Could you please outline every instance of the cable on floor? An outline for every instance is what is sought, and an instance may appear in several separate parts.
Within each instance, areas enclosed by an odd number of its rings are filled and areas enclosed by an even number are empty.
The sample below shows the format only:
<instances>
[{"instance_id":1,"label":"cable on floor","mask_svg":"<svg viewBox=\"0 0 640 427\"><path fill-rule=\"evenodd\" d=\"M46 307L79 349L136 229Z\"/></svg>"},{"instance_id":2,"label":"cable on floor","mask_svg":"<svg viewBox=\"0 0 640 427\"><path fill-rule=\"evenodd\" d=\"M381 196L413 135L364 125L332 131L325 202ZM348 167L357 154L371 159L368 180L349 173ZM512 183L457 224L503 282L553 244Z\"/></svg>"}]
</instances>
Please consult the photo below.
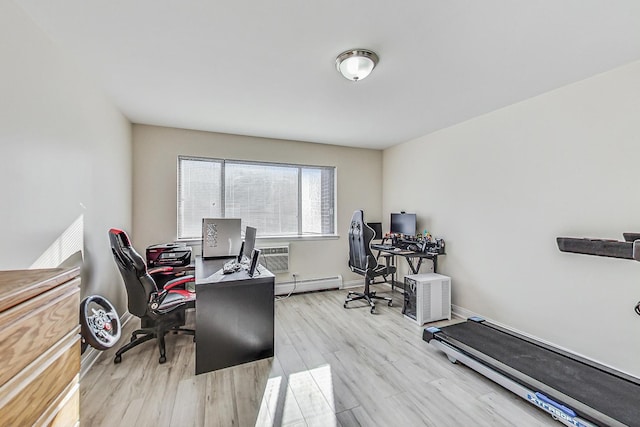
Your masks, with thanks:
<instances>
[{"instance_id":1,"label":"cable on floor","mask_svg":"<svg viewBox=\"0 0 640 427\"><path fill-rule=\"evenodd\" d=\"M282 300L289 298L295 290L297 285L297 274L294 274L293 277L294 281L294 285L291 291L285 296L284 297L280 296L276 296L275 299L276 302Z\"/></svg>"}]
</instances>

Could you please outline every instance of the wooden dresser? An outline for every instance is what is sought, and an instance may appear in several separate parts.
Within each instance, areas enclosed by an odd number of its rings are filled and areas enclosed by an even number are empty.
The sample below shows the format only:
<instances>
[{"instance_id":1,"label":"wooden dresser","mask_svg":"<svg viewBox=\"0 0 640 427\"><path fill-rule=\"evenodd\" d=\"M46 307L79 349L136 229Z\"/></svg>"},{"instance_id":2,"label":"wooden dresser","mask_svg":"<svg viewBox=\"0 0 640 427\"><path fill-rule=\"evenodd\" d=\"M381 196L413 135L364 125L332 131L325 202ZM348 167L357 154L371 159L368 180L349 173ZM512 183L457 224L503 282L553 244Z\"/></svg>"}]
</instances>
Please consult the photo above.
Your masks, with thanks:
<instances>
[{"instance_id":1,"label":"wooden dresser","mask_svg":"<svg viewBox=\"0 0 640 427\"><path fill-rule=\"evenodd\" d=\"M53 269L0 271L0 393L0 425L13 426L73 426L79 423L80 328L79 323L80 289L79 267L68 269Z\"/></svg>"}]
</instances>

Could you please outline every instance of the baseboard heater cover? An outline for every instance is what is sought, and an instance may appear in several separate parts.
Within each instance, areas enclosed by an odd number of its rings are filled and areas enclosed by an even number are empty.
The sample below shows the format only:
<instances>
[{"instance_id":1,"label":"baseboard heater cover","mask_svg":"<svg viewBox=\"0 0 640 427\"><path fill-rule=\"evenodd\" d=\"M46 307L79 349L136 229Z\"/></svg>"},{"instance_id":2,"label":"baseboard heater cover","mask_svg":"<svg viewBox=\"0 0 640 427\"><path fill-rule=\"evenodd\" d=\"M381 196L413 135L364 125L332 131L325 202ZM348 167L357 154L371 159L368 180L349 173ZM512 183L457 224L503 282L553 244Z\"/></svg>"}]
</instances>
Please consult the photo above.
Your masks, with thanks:
<instances>
[{"instance_id":1,"label":"baseboard heater cover","mask_svg":"<svg viewBox=\"0 0 640 427\"><path fill-rule=\"evenodd\" d=\"M323 290L338 289L342 287L342 276L336 276L332 277L304 280L299 280L294 283L293 281L276 283L275 288L275 295L286 295L291 292L295 293L299 293Z\"/></svg>"}]
</instances>

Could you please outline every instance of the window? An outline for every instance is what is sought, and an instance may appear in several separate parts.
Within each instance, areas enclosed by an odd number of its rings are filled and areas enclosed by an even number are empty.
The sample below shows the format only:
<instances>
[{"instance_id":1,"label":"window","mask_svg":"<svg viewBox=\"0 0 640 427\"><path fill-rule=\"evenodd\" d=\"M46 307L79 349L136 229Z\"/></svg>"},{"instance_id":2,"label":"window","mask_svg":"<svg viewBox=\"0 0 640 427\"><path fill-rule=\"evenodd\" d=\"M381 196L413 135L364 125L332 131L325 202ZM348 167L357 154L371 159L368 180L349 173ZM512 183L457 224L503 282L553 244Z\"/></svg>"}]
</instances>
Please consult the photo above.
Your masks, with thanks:
<instances>
[{"instance_id":1,"label":"window","mask_svg":"<svg viewBox=\"0 0 640 427\"><path fill-rule=\"evenodd\" d=\"M253 162L187 157L179 156L178 161L178 238L201 238L201 218L213 217L242 218L244 226L256 227L259 236L313 236L335 234L335 217L334 213L335 197L335 167L327 167Z\"/></svg>"}]
</instances>

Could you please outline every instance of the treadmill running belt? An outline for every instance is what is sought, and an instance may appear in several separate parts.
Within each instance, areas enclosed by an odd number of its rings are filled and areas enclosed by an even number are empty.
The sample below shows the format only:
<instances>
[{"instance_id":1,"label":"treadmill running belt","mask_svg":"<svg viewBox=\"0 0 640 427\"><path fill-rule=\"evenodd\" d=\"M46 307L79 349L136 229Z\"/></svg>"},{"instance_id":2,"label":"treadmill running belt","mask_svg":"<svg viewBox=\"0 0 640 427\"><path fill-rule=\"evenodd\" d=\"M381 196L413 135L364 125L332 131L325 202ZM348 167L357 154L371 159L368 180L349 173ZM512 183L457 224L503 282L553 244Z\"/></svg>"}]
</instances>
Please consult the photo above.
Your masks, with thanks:
<instances>
[{"instance_id":1,"label":"treadmill running belt","mask_svg":"<svg viewBox=\"0 0 640 427\"><path fill-rule=\"evenodd\" d=\"M456 340L496 360L569 396L604 414L630 426L640 424L640 384L630 381L550 350L518 337L475 321L468 321L441 328L443 334Z\"/></svg>"}]
</instances>

